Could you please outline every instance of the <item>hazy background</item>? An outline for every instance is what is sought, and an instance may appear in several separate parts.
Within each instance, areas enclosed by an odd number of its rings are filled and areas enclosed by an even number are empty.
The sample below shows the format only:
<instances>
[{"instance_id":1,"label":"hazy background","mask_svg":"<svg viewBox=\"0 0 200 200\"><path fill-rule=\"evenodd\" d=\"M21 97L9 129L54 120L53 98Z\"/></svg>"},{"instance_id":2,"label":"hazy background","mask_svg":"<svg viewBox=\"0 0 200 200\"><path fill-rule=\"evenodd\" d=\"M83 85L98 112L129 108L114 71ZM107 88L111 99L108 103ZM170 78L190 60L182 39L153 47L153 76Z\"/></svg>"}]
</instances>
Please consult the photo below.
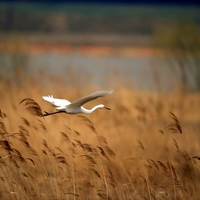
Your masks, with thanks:
<instances>
[{"instance_id":1,"label":"hazy background","mask_svg":"<svg viewBox=\"0 0 200 200\"><path fill-rule=\"evenodd\" d=\"M137 1L133 2L125 1L62 1L0 1L0 8L0 168L0 199L9 199L22 200L26 199L43 200L54 199L58 200L69 199L90 200L111 199L136 199L177 200L200 199L200 119L200 65L200 36L199 32L200 24L200 13L199 4L191 1L166 1L161 3L157 1ZM65 98L72 101L97 90L114 90L113 94L88 103L84 106L89 109L98 104L104 104L112 110L97 110L90 115L82 114L74 115L60 114L43 117L44 111L53 112L53 106L41 98L45 95L52 95L56 98Z\"/></svg>"},{"instance_id":2,"label":"hazy background","mask_svg":"<svg viewBox=\"0 0 200 200\"><path fill-rule=\"evenodd\" d=\"M192 1L121 1L66 1L0 1L0 72L3 78L12 81L16 71L23 71L27 72L27 76L36 77L41 82L39 73L49 77L59 77L64 79L66 86L75 85L79 87L86 83L101 88L114 88L124 84L132 86L137 90L154 91L163 92L177 90L188 92L200 90L200 69L199 65L200 47L199 31L200 19L200 12L199 3Z\"/></svg>"}]
</instances>

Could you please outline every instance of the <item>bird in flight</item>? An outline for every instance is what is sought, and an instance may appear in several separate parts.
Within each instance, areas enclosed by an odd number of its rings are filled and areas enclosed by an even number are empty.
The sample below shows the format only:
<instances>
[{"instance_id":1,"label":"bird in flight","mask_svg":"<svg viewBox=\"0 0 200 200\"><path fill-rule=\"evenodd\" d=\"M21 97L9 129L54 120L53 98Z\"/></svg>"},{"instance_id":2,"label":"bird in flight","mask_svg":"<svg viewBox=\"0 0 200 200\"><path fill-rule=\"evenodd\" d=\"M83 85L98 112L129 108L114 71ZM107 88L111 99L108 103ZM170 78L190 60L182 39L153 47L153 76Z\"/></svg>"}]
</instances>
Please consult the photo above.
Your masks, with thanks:
<instances>
[{"instance_id":1,"label":"bird in flight","mask_svg":"<svg viewBox=\"0 0 200 200\"><path fill-rule=\"evenodd\" d=\"M55 109L58 111L50 113L45 111L46 112L42 115L45 116L61 113L74 114L83 113L87 114L91 114L93 112L97 109L106 109L110 110L111 109L106 107L102 104L98 104L100 105L95 106L91 109L87 109L83 107L84 104L95 99L99 97L103 97L109 95L110 95L114 92L112 91L98 91L78 99L72 102L69 101L65 99L59 99L55 98L51 95L47 96L43 96L43 99L49 102L55 106Z\"/></svg>"}]
</instances>

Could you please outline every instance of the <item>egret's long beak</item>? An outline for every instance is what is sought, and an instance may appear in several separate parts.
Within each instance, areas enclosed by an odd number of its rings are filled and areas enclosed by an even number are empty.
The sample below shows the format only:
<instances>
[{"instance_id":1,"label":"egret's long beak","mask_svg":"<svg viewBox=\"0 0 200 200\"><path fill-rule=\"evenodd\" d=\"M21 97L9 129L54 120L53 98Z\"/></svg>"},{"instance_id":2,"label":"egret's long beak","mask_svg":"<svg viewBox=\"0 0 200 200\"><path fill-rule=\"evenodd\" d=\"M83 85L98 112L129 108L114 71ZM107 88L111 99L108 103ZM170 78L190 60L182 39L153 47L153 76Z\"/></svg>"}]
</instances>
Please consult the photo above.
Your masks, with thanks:
<instances>
[{"instance_id":1,"label":"egret's long beak","mask_svg":"<svg viewBox=\"0 0 200 200\"><path fill-rule=\"evenodd\" d=\"M104 107L104 109L111 110L111 109L112 108Z\"/></svg>"}]
</instances>

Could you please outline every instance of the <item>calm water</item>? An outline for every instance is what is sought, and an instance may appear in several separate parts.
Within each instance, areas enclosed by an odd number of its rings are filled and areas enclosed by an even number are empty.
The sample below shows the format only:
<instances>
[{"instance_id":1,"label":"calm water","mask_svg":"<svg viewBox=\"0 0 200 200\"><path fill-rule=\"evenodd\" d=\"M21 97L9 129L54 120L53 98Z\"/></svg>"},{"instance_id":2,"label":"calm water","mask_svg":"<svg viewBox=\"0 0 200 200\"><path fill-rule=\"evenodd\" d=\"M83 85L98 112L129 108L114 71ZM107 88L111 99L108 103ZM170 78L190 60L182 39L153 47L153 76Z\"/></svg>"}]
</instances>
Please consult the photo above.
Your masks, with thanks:
<instances>
[{"instance_id":1,"label":"calm water","mask_svg":"<svg viewBox=\"0 0 200 200\"><path fill-rule=\"evenodd\" d=\"M60 77L64 79L67 86L74 84L78 86L88 84L92 84L103 89L106 88L113 88L125 83L131 85L138 90L144 90L153 91L151 90L167 91L172 90L175 86L178 72L177 72L171 67L167 66L167 62L161 62L157 57L134 57L110 55L104 56L98 56L73 53L64 54L48 53L44 53L40 54L30 54L29 56L21 58L21 65L25 65L30 73L37 78L42 79L37 73L43 71L44 75L51 76ZM0 72L6 74L4 68L8 68L12 69L13 63L17 62L15 57L12 57L8 55L1 55L1 65Z\"/></svg>"},{"instance_id":2,"label":"calm water","mask_svg":"<svg viewBox=\"0 0 200 200\"><path fill-rule=\"evenodd\" d=\"M37 74L38 70L43 70L45 74L52 75L58 75L63 77L69 85L70 82L74 84L80 85L84 82L85 83L94 84L100 87L105 88L112 87L126 83L132 84L136 89L143 90L154 90L159 88L159 87L163 90L171 90L174 86L174 80L172 79L172 75L173 71L166 67L163 63L158 65L159 60L151 57L130 57L110 55L108 56L95 56L79 54L62 54L44 53L46 54L31 55L28 61L28 67L29 71L33 74Z\"/></svg>"}]
</instances>

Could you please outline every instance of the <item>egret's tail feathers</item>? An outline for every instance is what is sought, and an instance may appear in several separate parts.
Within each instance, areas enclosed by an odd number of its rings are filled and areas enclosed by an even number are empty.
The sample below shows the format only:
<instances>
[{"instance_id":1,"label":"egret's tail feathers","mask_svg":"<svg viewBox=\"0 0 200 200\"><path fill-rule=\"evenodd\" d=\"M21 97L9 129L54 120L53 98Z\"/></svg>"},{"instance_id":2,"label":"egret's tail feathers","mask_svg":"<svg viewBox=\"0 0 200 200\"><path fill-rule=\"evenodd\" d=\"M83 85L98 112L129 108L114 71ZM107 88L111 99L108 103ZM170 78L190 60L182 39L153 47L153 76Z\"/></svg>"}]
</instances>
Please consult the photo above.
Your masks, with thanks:
<instances>
[{"instance_id":1,"label":"egret's tail feathers","mask_svg":"<svg viewBox=\"0 0 200 200\"><path fill-rule=\"evenodd\" d=\"M63 111L67 108L65 106L62 106L54 108L58 111Z\"/></svg>"}]
</instances>

